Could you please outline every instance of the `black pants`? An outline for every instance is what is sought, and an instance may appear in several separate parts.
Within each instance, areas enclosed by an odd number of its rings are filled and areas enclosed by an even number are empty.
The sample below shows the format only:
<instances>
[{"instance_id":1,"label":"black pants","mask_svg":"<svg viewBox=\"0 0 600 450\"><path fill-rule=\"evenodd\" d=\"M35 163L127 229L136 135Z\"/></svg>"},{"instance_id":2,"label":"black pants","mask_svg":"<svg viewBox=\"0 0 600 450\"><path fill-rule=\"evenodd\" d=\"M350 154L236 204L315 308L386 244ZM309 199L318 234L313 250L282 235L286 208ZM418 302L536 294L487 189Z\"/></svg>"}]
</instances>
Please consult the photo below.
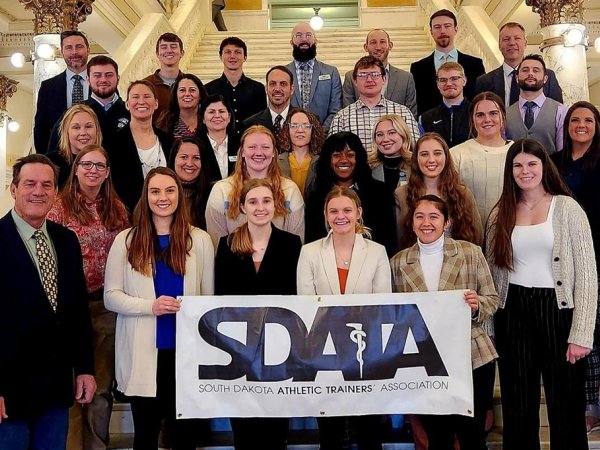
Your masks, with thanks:
<instances>
[{"instance_id":1,"label":"black pants","mask_svg":"<svg viewBox=\"0 0 600 450\"><path fill-rule=\"evenodd\" d=\"M485 425L487 410L487 392L489 384L489 379L495 377L495 365L493 361L478 368L473 371L474 417L470 417L458 415L419 415L420 420L427 435L429 444L428 450L453 450L455 435L459 442L461 450L487 450L485 435Z\"/></svg>"},{"instance_id":2,"label":"black pants","mask_svg":"<svg viewBox=\"0 0 600 450\"><path fill-rule=\"evenodd\" d=\"M156 379L157 385L157 397L142 397L136 396L128 397L131 407L134 426L134 450L156 450L158 446L158 440L162 419L164 418L168 421L173 434L172 450L195 450L197 444L206 444L210 436L210 422L206 419L187 419L175 420L175 350L159 350L158 354Z\"/></svg>"},{"instance_id":3,"label":"black pants","mask_svg":"<svg viewBox=\"0 0 600 450\"><path fill-rule=\"evenodd\" d=\"M552 450L588 450L585 420L585 360L572 364L565 360L573 313L572 309L558 309L555 291L551 288L528 288L510 284L505 308L497 311L495 318L495 332L497 345L503 416L503 449L536 450L540 449L539 435L540 375L543 379L550 430L550 441Z\"/></svg>"},{"instance_id":4,"label":"black pants","mask_svg":"<svg viewBox=\"0 0 600 450\"><path fill-rule=\"evenodd\" d=\"M359 450L382 450L382 434L381 415L367 415L365 416L337 417L321 417L317 418L319 433L320 450L344 450L350 448L350 441L351 435L354 435Z\"/></svg>"},{"instance_id":5,"label":"black pants","mask_svg":"<svg viewBox=\"0 0 600 450\"><path fill-rule=\"evenodd\" d=\"M230 420L233 433L235 450L254 450L258 449L265 450L285 450L287 446L287 438L289 427L289 418L231 418Z\"/></svg>"}]
</instances>

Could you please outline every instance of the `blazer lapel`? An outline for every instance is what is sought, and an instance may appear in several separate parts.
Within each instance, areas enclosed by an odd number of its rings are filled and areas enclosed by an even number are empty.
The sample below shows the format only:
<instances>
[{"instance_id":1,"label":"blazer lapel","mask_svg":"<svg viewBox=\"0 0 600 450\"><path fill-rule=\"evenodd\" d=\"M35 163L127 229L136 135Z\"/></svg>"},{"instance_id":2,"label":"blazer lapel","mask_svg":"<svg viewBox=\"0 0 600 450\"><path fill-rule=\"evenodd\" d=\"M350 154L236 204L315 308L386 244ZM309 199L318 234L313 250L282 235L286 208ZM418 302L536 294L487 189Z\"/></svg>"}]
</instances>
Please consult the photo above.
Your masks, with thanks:
<instances>
[{"instance_id":1,"label":"blazer lapel","mask_svg":"<svg viewBox=\"0 0 600 450\"><path fill-rule=\"evenodd\" d=\"M288 69L292 72L293 76L293 80L294 90L293 97L295 100L297 105L301 106L302 104L300 85L300 80L298 80L296 67L295 62L296 61L292 61L288 66ZM268 119L271 120L271 118Z\"/></svg>"},{"instance_id":2,"label":"blazer lapel","mask_svg":"<svg viewBox=\"0 0 600 450\"><path fill-rule=\"evenodd\" d=\"M346 284L345 293L350 294L354 293L365 262L367 258L367 244L362 236L357 234L355 237L355 241L352 253L351 261L347 280Z\"/></svg>"},{"instance_id":3,"label":"blazer lapel","mask_svg":"<svg viewBox=\"0 0 600 450\"><path fill-rule=\"evenodd\" d=\"M398 76L397 69L394 67L390 65L390 71L388 75L388 83L387 85L385 98L390 99L390 98L394 98L394 93L397 87L398 82L399 78Z\"/></svg>"},{"instance_id":4,"label":"blazer lapel","mask_svg":"<svg viewBox=\"0 0 600 450\"><path fill-rule=\"evenodd\" d=\"M504 100L506 94L505 90L504 75L503 66L500 66L495 72L493 78L494 84L495 89L497 89L496 92L499 92L499 96Z\"/></svg>"},{"instance_id":5,"label":"blazer lapel","mask_svg":"<svg viewBox=\"0 0 600 450\"><path fill-rule=\"evenodd\" d=\"M407 265L402 270L405 283L411 287L410 292L427 292L427 287L424 278L420 263L419 256L418 244L414 244L408 251L407 258L406 257Z\"/></svg>"},{"instance_id":6,"label":"blazer lapel","mask_svg":"<svg viewBox=\"0 0 600 450\"><path fill-rule=\"evenodd\" d=\"M197 269L197 257L196 250L194 245L192 245L188 255L186 257L185 269L184 282L184 295L197 295L198 292L200 292L199 288L199 284L197 281L198 276Z\"/></svg>"},{"instance_id":7,"label":"blazer lapel","mask_svg":"<svg viewBox=\"0 0 600 450\"><path fill-rule=\"evenodd\" d=\"M439 291L452 290L456 285L455 281L459 274L462 263L462 258L458 258L458 248L454 240L446 237L444 244L444 255L438 288Z\"/></svg>"},{"instance_id":8,"label":"blazer lapel","mask_svg":"<svg viewBox=\"0 0 600 450\"><path fill-rule=\"evenodd\" d=\"M311 82L310 99L310 103L312 103L317 87L321 73L322 67L322 63L315 59L312 76Z\"/></svg>"},{"instance_id":9,"label":"blazer lapel","mask_svg":"<svg viewBox=\"0 0 600 450\"><path fill-rule=\"evenodd\" d=\"M339 283L339 279L337 271L337 266L335 258L335 252L333 246L333 240L330 233L329 236L323 241L321 249L321 255L322 263L332 294L337 295L341 294Z\"/></svg>"}]
</instances>

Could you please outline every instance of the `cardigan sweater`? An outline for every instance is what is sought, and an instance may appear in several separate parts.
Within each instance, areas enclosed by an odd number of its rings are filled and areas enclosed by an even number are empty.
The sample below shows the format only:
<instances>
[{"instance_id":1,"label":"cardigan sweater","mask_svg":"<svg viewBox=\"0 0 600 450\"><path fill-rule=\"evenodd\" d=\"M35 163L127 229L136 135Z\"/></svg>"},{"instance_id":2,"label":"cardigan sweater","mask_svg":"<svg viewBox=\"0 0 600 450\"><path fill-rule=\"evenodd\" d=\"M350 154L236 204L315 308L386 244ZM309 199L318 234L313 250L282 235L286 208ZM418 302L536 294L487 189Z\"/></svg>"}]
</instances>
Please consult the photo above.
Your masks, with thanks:
<instances>
[{"instance_id":1,"label":"cardigan sweater","mask_svg":"<svg viewBox=\"0 0 600 450\"><path fill-rule=\"evenodd\" d=\"M568 342L588 348L592 347L598 295L597 290L597 273L590 226L584 211L572 197L558 195L552 217L554 240L552 258L552 269L558 309L573 309L573 318ZM499 297L499 308L505 307L510 280L510 273L508 269L495 266L491 259L491 250L495 233L495 228L498 209L494 208L490 216L486 231L486 254Z\"/></svg>"},{"instance_id":2,"label":"cardigan sweater","mask_svg":"<svg viewBox=\"0 0 600 450\"><path fill-rule=\"evenodd\" d=\"M119 391L128 396L156 397L157 350L156 345L156 318L152 311L152 305L157 298L152 275L144 275L134 270L127 259L128 229L120 233L116 238L108 256L104 294L104 300L106 308L117 313L115 344L115 373ZM191 228L192 247L186 259L183 291L185 296L200 295L214 295L214 249L207 233L197 228Z\"/></svg>"}]
</instances>

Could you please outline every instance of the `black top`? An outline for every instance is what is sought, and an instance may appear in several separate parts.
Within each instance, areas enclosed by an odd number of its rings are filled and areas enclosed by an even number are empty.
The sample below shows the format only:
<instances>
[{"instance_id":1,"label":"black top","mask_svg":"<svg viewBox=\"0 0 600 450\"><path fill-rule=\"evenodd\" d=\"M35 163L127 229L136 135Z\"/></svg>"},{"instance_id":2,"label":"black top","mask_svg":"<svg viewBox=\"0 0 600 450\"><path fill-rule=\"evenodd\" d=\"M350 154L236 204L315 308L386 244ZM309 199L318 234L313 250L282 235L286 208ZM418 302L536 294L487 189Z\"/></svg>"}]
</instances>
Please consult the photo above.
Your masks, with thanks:
<instances>
[{"instance_id":1,"label":"black top","mask_svg":"<svg viewBox=\"0 0 600 450\"><path fill-rule=\"evenodd\" d=\"M141 196L144 180L143 172L136 145L131 132L130 124L127 124L106 140L104 146L109 156L111 175L116 192L131 214ZM160 165L165 165L169 159L170 152L173 142L173 138L158 128L154 127L154 131L158 138L165 156L165 161Z\"/></svg>"},{"instance_id":2,"label":"black top","mask_svg":"<svg viewBox=\"0 0 600 450\"><path fill-rule=\"evenodd\" d=\"M362 206L363 212L362 216L364 225L370 229L372 240L385 246L389 257L393 256L399 249L395 232L394 201L393 194L388 190L383 182L377 180L373 180L368 183L359 184L355 183L352 187L359 196ZM305 242L307 243L315 241L326 236L327 232L325 225L324 204L329 189L318 189L309 194L305 207Z\"/></svg>"},{"instance_id":3,"label":"black top","mask_svg":"<svg viewBox=\"0 0 600 450\"><path fill-rule=\"evenodd\" d=\"M232 252L227 242L228 236L221 237L216 253L215 268L215 295L296 295L296 275L297 265L302 244L300 239L297 235L283 231L272 225L272 233L258 272L256 272L252 256L240 256Z\"/></svg>"},{"instance_id":4,"label":"black top","mask_svg":"<svg viewBox=\"0 0 600 450\"><path fill-rule=\"evenodd\" d=\"M450 148L464 142L469 139L470 118L469 115L470 102L464 99L460 105L456 105L449 107L444 104L438 106L425 112L420 118L422 127L425 132L437 132L443 137Z\"/></svg>"},{"instance_id":5,"label":"black top","mask_svg":"<svg viewBox=\"0 0 600 450\"><path fill-rule=\"evenodd\" d=\"M7 412L12 421L33 419L41 412L55 407L66 408L74 403L74 375L94 374L91 324L88 306L88 297L79 242L75 234L67 228L46 220L47 231L54 247L57 259L58 281L57 311L53 311L43 287L38 270L18 232L10 211L0 221L0 254L4 256L0 261L0 282L4 294L0 298L0 379L0 396L4 398Z\"/></svg>"},{"instance_id":6,"label":"black top","mask_svg":"<svg viewBox=\"0 0 600 450\"><path fill-rule=\"evenodd\" d=\"M214 80L205 85L206 90L209 95L216 94L223 95L228 102L234 114L235 120L235 129L238 134L242 131L242 125L244 120L254 114L266 108L267 104L265 87L262 83L247 77L243 73L236 87L232 86L224 74L219 78Z\"/></svg>"},{"instance_id":7,"label":"black top","mask_svg":"<svg viewBox=\"0 0 600 450\"><path fill-rule=\"evenodd\" d=\"M57 152L53 152L46 155L59 169L58 178L58 189L60 190L65 185L70 173L72 165L67 162L65 158L61 154ZM75 156L72 157L75 158Z\"/></svg>"},{"instance_id":8,"label":"black top","mask_svg":"<svg viewBox=\"0 0 600 450\"><path fill-rule=\"evenodd\" d=\"M207 134L202 132L197 134L197 136L205 145L208 150L208 172L209 180L211 183L222 179L221 173L219 167L216 156ZM231 175L234 170L236 164L239 147L239 136L235 134L228 136L227 154L228 156L228 176Z\"/></svg>"}]
</instances>

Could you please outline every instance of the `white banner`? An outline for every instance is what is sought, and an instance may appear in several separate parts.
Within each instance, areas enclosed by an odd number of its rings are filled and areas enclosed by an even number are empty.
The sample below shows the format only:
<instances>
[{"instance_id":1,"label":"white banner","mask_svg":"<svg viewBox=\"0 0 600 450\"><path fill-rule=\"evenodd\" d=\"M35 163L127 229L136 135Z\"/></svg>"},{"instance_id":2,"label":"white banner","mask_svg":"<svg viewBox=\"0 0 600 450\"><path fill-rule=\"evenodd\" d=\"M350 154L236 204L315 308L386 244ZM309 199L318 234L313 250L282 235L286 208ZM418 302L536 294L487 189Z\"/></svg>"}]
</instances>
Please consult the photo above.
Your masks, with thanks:
<instances>
[{"instance_id":1,"label":"white banner","mask_svg":"<svg viewBox=\"0 0 600 450\"><path fill-rule=\"evenodd\" d=\"M179 418L236 417L286 417L379 414L458 414L472 416L473 406L471 357L470 311L463 298L463 290L427 293L320 296L228 296L182 297L182 307L177 316L177 340L176 407Z\"/></svg>"}]
</instances>

